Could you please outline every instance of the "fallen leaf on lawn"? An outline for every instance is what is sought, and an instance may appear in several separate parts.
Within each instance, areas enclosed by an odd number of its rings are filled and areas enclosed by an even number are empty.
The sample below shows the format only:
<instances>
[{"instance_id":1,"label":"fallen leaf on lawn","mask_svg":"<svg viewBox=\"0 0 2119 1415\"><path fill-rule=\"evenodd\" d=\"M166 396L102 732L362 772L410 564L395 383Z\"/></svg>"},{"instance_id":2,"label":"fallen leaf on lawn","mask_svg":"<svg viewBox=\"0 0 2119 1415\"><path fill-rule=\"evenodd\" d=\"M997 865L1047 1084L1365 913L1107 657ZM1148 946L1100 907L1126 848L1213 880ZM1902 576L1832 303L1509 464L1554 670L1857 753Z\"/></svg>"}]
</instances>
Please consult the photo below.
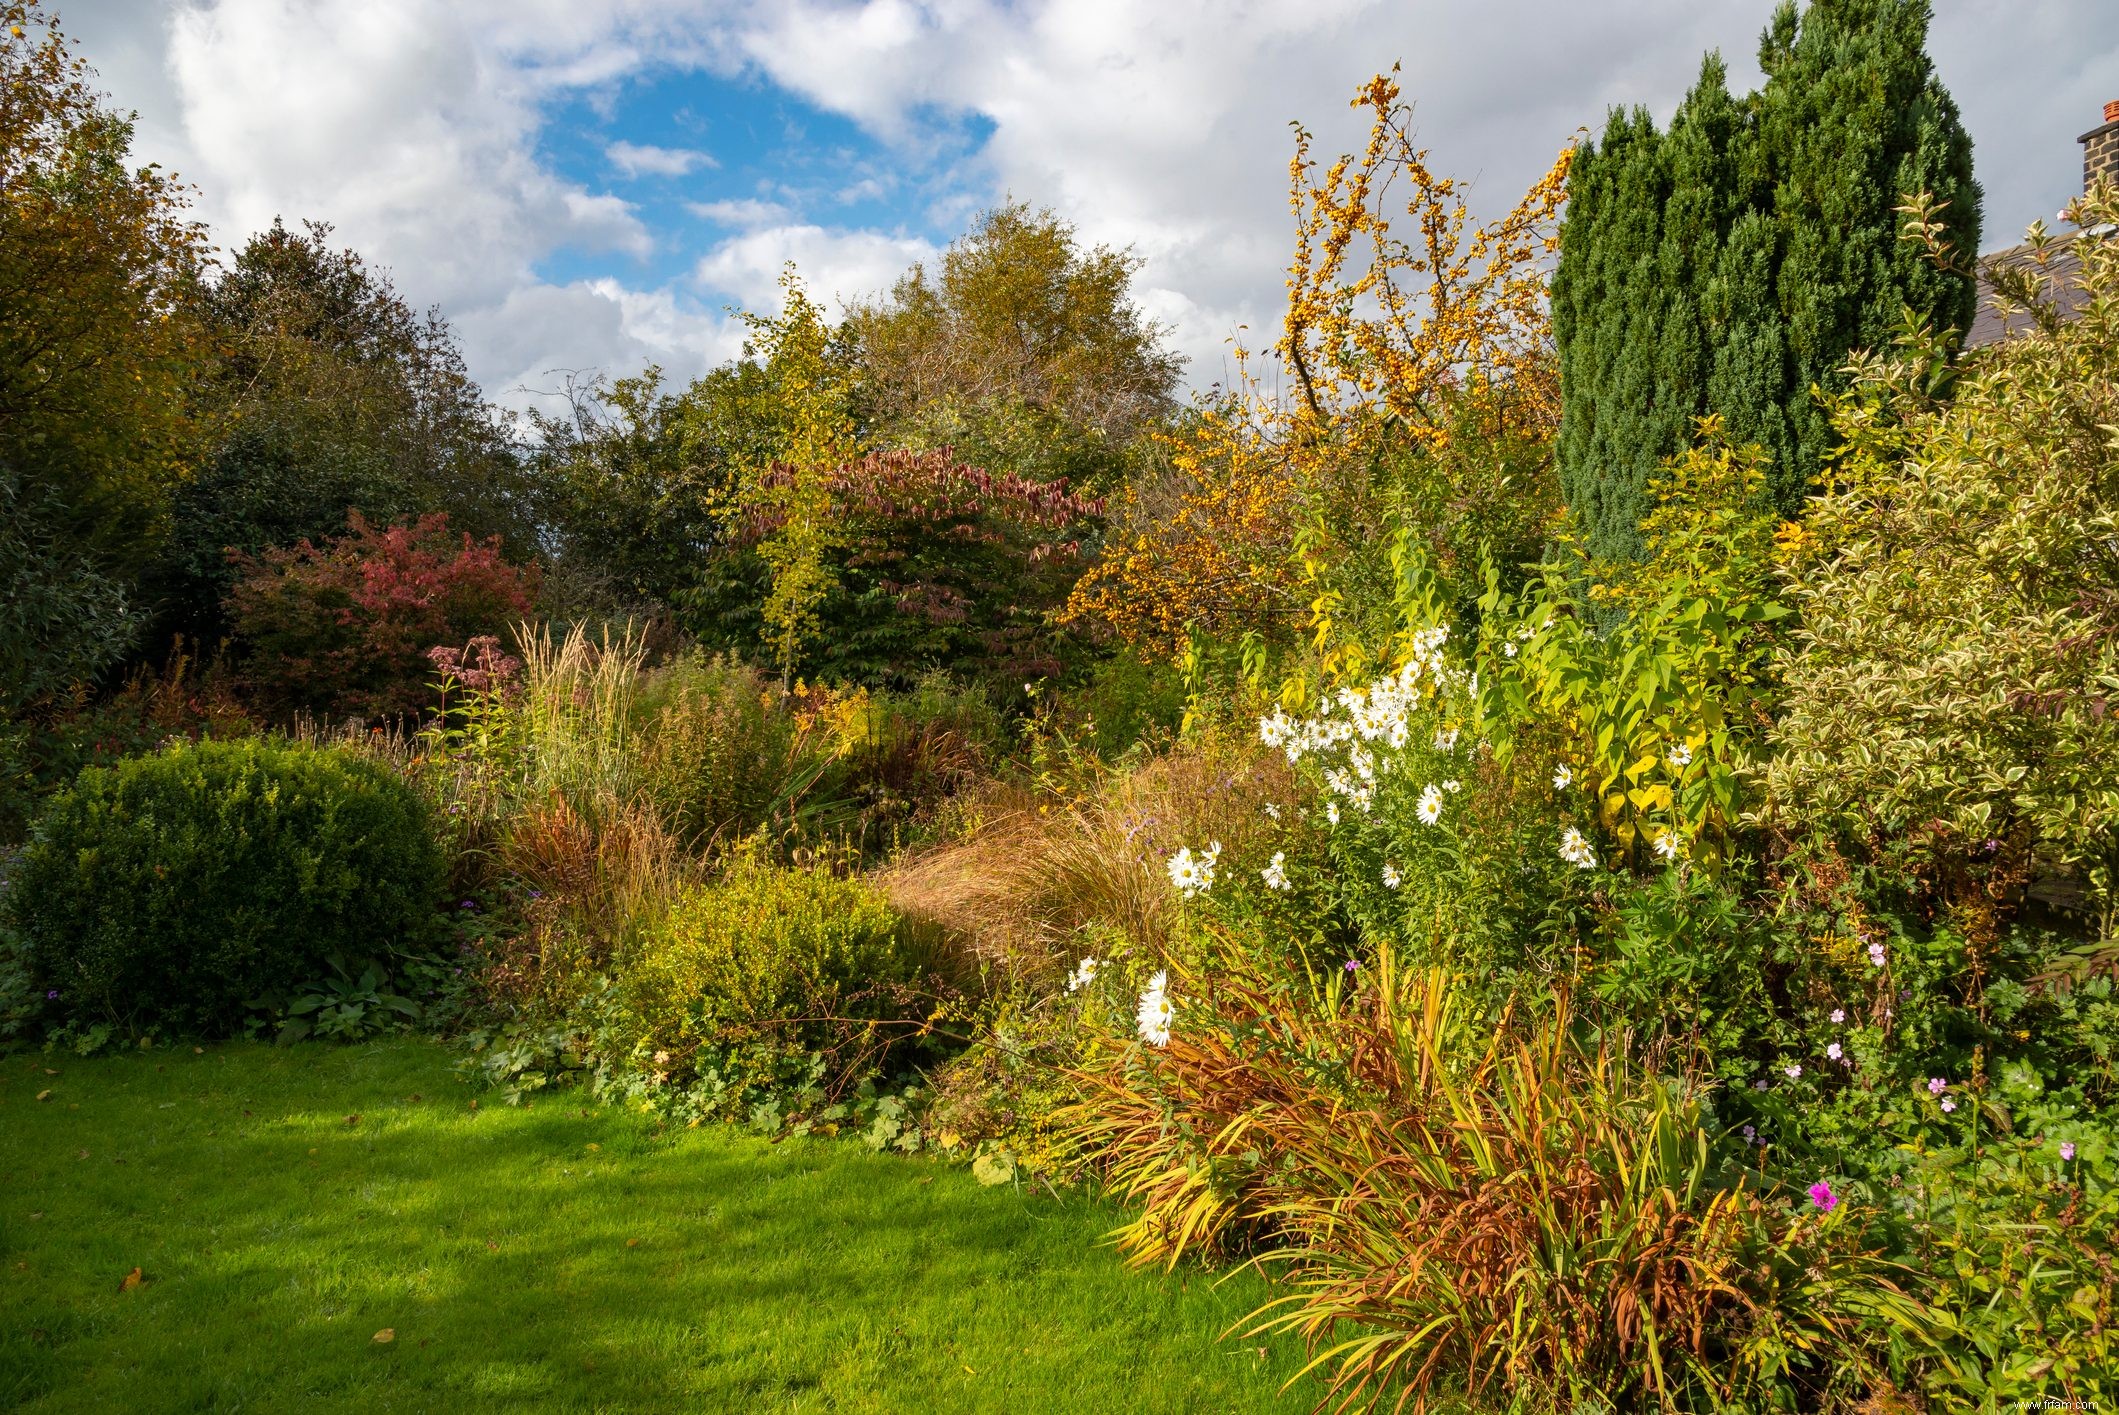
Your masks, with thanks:
<instances>
[{"instance_id":1,"label":"fallen leaf on lawn","mask_svg":"<svg viewBox=\"0 0 2119 1415\"><path fill-rule=\"evenodd\" d=\"M627 1239L626 1247L631 1248L639 1246L640 1240L637 1238Z\"/></svg>"},{"instance_id":2,"label":"fallen leaf on lawn","mask_svg":"<svg viewBox=\"0 0 2119 1415\"><path fill-rule=\"evenodd\" d=\"M346 1117L345 1123L349 1126L355 1126L359 1124L362 1118L361 1114L354 1114Z\"/></svg>"},{"instance_id":3,"label":"fallen leaf on lawn","mask_svg":"<svg viewBox=\"0 0 2119 1415\"><path fill-rule=\"evenodd\" d=\"M468 1104L468 1108L473 1111L476 1111L479 1107L479 1102L475 1099L471 1099Z\"/></svg>"},{"instance_id":4,"label":"fallen leaf on lawn","mask_svg":"<svg viewBox=\"0 0 2119 1415\"><path fill-rule=\"evenodd\" d=\"M975 1376L977 1375L976 1371L967 1365L963 1365L963 1369L969 1374Z\"/></svg>"},{"instance_id":5,"label":"fallen leaf on lawn","mask_svg":"<svg viewBox=\"0 0 2119 1415\"><path fill-rule=\"evenodd\" d=\"M37 1093L36 1099L41 1102L49 1100L52 1094L51 1090L47 1089Z\"/></svg>"},{"instance_id":6,"label":"fallen leaf on lawn","mask_svg":"<svg viewBox=\"0 0 2119 1415\"><path fill-rule=\"evenodd\" d=\"M194 1046L193 1050L195 1054L204 1055L204 1048L200 1046Z\"/></svg>"},{"instance_id":7,"label":"fallen leaf on lawn","mask_svg":"<svg viewBox=\"0 0 2119 1415\"><path fill-rule=\"evenodd\" d=\"M497 1242L489 1239L486 1246L491 1250L497 1251L499 1246Z\"/></svg>"},{"instance_id":8,"label":"fallen leaf on lawn","mask_svg":"<svg viewBox=\"0 0 2119 1415\"><path fill-rule=\"evenodd\" d=\"M136 1265L122 1280L120 1288L121 1293L134 1290L144 1285L145 1281L142 1269Z\"/></svg>"},{"instance_id":9,"label":"fallen leaf on lawn","mask_svg":"<svg viewBox=\"0 0 2119 1415\"><path fill-rule=\"evenodd\" d=\"M595 1142L590 1142L587 1146L588 1151L600 1151L600 1144Z\"/></svg>"},{"instance_id":10,"label":"fallen leaf on lawn","mask_svg":"<svg viewBox=\"0 0 2119 1415\"><path fill-rule=\"evenodd\" d=\"M310 1155L315 1155L319 1152L317 1148L313 1147L306 1152Z\"/></svg>"},{"instance_id":11,"label":"fallen leaf on lawn","mask_svg":"<svg viewBox=\"0 0 2119 1415\"><path fill-rule=\"evenodd\" d=\"M83 1149L78 1152L77 1159L84 1160L90 1157L90 1150Z\"/></svg>"},{"instance_id":12,"label":"fallen leaf on lawn","mask_svg":"<svg viewBox=\"0 0 2119 1415\"><path fill-rule=\"evenodd\" d=\"M46 1075L57 1075L61 1073L57 1070L52 1068L43 1068Z\"/></svg>"},{"instance_id":13,"label":"fallen leaf on lawn","mask_svg":"<svg viewBox=\"0 0 2119 1415\"><path fill-rule=\"evenodd\" d=\"M409 1098L409 1102L416 1103L423 1101L423 1095L419 1093L414 1093Z\"/></svg>"},{"instance_id":14,"label":"fallen leaf on lawn","mask_svg":"<svg viewBox=\"0 0 2119 1415\"><path fill-rule=\"evenodd\" d=\"M387 1344L395 1341L395 1332L393 1328L384 1328L375 1333L373 1341L378 1344Z\"/></svg>"}]
</instances>

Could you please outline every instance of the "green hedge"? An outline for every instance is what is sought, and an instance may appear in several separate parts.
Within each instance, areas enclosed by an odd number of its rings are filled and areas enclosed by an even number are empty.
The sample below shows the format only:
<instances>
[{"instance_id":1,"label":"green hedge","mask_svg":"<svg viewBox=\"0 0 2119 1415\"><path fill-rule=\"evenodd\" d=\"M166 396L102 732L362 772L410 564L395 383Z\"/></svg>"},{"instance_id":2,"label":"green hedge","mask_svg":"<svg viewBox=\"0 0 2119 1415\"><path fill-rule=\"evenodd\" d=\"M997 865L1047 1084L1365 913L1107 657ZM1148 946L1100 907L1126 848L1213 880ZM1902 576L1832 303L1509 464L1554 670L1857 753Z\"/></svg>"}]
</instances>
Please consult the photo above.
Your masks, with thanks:
<instances>
[{"instance_id":1,"label":"green hedge","mask_svg":"<svg viewBox=\"0 0 2119 1415\"><path fill-rule=\"evenodd\" d=\"M252 999L281 999L324 974L328 957L368 958L402 945L433 927L444 863L423 801L387 767L343 751L251 739L189 745L83 772L37 818L9 895L9 908L25 942L33 981L58 1018L136 1027L160 1024L210 1036L238 1030Z\"/></svg>"}]
</instances>

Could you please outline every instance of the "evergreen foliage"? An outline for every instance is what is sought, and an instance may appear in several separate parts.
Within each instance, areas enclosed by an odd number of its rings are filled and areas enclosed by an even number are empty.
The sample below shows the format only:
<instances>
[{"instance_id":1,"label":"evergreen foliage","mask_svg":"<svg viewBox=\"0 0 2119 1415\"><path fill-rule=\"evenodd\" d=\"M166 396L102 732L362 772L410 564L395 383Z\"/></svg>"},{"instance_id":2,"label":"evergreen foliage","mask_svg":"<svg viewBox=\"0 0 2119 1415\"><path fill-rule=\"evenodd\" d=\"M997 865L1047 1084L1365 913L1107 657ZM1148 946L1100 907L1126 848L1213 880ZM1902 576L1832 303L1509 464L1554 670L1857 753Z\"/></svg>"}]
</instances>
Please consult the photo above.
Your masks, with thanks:
<instances>
[{"instance_id":1,"label":"evergreen foliage","mask_svg":"<svg viewBox=\"0 0 2119 1415\"><path fill-rule=\"evenodd\" d=\"M1899 239L1901 199L1924 191L1940 201L1947 238L1960 252L1977 249L1980 193L1971 173L1971 141L1923 49L1931 9L1926 0L1816 0L1801 12L1785 0L1761 39L1763 88L1738 100L1729 93L1725 64L1713 53L1665 132L1642 110L1612 113L1601 140L1576 155L1552 301L1565 411L1558 455L1563 489L1597 555L1638 555L1646 485L1656 465L1683 448L1698 417L1719 414L1733 439L1766 449L1771 496L1785 514L1796 511L1832 442L1828 419L1812 390L1842 389L1849 354L1886 345L1910 311L1942 327L1966 327L1976 296L1970 276L1932 264Z\"/></svg>"}]
</instances>

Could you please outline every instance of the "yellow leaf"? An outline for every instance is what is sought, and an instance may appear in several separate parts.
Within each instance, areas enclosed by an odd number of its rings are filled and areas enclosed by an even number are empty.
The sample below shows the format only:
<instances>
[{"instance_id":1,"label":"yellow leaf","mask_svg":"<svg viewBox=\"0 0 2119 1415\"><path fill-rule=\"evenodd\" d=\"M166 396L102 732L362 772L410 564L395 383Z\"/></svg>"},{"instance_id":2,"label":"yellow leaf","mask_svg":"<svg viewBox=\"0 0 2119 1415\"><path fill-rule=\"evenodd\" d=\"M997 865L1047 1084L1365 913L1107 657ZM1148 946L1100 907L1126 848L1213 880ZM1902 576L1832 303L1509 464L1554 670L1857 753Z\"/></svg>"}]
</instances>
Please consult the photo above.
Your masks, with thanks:
<instances>
[{"instance_id":1,"label":"yellow leaf","mask_svg":"<svg viewBox=\"0 0 2119 1415\"><path fill-rule=\"evenodd\" d=\"M372 1341L377 1344L389 1344L395 1340L395 1332L393 1328L385 1328L376 1332Z\"/></svg>"},{"instance_id":2,"label":"yellow leaf","mask_svg":"<svg viewBox=\"0 0 2119 1415\"><path fill-rule=\"evenodd\" d=\"M144 1286L145 1280L141 1267L135 1266L121 1281L120 1292L129 1292Z\"/></svg>"}]
</instances>

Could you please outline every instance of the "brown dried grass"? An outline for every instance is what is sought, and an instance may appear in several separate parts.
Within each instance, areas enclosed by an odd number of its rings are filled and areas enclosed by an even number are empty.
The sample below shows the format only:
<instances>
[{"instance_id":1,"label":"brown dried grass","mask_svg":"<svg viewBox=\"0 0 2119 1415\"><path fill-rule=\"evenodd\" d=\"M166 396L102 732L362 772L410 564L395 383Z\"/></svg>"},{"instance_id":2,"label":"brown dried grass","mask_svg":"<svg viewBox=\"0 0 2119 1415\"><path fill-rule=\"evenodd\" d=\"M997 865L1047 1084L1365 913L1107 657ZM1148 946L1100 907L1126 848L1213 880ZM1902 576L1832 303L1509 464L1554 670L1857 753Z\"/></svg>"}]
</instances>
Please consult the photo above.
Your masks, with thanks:
<instances>
[{"instance_id":1,"label":"brown dried grass","mask_svg":"<svg viewBox=\"0 0 2119 1415\"><path fill-rule=\"evenodd\" d=\"M1131 770L1102 772L1070 797L1015 784L994 785L971 810L977 823L968 838L911 856L883 873L880 880L901 913L937 924L978 960L1021 973L1040 973L1069 963L1084 934L1110 930L1159 957L1170 953L1177 921L1176 898L1166 874L1166 861L1180 846L1203 847L1219 839L1226 870L1268 826L1264 805L1291 801L1294 787L1284 760L1248 743L1210 742L1181 746Z\"/></svg>"}]
</instances>

